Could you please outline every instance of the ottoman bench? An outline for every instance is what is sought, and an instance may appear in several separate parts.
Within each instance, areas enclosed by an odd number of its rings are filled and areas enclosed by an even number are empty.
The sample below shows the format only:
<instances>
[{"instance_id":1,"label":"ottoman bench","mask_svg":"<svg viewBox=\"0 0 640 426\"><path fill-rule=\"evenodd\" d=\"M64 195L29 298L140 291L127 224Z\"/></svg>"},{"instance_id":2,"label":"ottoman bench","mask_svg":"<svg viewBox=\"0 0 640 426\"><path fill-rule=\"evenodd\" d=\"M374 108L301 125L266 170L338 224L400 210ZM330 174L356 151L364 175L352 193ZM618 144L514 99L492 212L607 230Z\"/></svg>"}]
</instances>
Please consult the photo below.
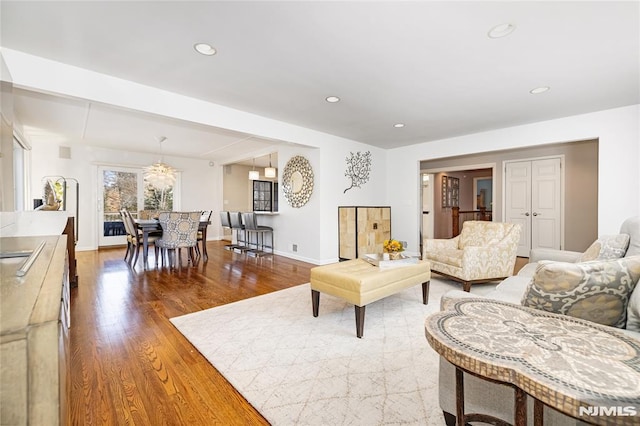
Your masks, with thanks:
<instances>
[{"instance_id":1,"label":"ottoman bench","mask_svg":"<svg viewBox=\"0 0 640 426\"><path fill-rule=\"evenodd\" d=\"M428 304L428 299L430 276L430 267L428 262L423 262L391 268L379 268L362 259L355 259L334 264L325 265L312 268L310 281L312 300L313 316L318 317L320 292L341 298L355 305L356 333L358 338L363 337L365 306L368 304L418 284L422 284L423 304Z\"/></svg>"}]
</instances>

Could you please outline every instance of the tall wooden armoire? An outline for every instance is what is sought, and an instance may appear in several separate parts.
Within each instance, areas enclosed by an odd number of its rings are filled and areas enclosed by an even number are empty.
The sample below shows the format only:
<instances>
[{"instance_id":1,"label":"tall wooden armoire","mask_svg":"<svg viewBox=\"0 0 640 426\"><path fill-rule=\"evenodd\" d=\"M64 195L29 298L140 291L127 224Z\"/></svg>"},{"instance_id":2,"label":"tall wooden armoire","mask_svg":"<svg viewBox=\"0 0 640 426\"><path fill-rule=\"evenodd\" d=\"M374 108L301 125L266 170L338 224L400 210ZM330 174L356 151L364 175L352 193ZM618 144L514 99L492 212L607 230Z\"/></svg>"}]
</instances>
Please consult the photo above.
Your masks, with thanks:
<instances>
[{"instance_id":1,"label":"tall wooden armoire","mask_svg":"<svg viewBox=\"0 0 640 426\"><path fill-rule=\"evenodd\" d=\"M344 260L355 259L371 253L383 253L383 241L391 238L391 208L388 206L338 206L339 220L339 259Z\"/></svg>"}]
</instances>

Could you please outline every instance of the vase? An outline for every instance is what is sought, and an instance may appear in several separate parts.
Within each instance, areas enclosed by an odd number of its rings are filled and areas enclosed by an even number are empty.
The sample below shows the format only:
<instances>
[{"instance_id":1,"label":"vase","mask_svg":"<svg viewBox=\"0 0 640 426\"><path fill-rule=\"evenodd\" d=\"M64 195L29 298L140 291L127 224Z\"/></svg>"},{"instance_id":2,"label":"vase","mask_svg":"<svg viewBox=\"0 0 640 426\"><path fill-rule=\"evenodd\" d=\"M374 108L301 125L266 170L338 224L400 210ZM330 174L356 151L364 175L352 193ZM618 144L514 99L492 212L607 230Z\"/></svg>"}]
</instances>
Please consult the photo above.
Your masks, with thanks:
<instances>
[{"instance_id":1,"label":"vase","mask_svg":"<svg viewBox=\"0 0 640 426\"><path fill-rule=\"evenodd\" d=\"M401 259L401 253L399 252L390 252L389 255L390 260L396 260Z\"/></svg>"}]
</instances>

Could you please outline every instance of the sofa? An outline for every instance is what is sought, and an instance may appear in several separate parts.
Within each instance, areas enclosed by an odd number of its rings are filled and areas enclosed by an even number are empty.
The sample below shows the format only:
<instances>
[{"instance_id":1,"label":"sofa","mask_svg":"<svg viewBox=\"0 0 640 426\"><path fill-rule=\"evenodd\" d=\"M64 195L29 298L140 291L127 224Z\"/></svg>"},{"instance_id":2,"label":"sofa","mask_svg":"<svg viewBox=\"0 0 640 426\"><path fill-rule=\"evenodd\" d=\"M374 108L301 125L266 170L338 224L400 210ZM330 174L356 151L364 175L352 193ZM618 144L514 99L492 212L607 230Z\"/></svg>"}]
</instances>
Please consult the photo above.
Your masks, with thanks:
<instances>
[{"instance_id":1,"label":"sofa","mask_svg":"<svg viewBox=\"0 0 640 426\"><path fill-rule=\"evenodd\" d=\"M482 296L458 290L449 291L441 298L441 309L448 309L452 302L461 298L474 298L483 297L571 315L617 328L623 333L640 341L640 285L637 285L640 274L640 217L633 217L626 220L620 228L620 234L612 236L602 236L584 252L576 252L544 249L531 251L529 262L517 274L504 280L491 292ZM605 309L585 309L577 303L563 311L564 306L541 305L536 301L545 290L544 283L555 280L560 276L578 274L584 277L602 270L602 265L620 267L632 272L631 278L620 275L611 280L625 281L634 281L627 284L627 292L622 300L627 305L617 310L623 309L622 318L617 318ZM510 386L486 381L465 373L465 412L475 412L495 416L507 422L513 422L514 390ZM456 403L455 392L455 367L440 357L439 378L439 403L448 425L455 424ZM551 425L581 425L585 423L545 406L544 411L545 423ZM527 418L532 425L534 401L530 400L527 405L529 412ZM571 279L564 277L563 286Z\"/></svg>"}]
</instances>

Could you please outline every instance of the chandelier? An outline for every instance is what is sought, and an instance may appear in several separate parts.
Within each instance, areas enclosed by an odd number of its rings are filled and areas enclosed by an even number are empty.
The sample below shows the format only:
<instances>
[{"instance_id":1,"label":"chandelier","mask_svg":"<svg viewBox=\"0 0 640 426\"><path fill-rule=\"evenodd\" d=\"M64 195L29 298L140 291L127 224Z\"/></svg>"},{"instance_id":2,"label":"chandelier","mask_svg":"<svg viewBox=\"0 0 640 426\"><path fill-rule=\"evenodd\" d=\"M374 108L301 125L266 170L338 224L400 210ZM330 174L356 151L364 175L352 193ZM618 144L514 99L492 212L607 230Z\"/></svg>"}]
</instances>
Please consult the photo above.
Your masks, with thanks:
<instances>
[{"instance_id":1,"label":"chandelier","mask_svg":"<svg viewBox=\"0 0 640 426\"><path fill-rule=\"evenodd\" d=\"M163 136L156 138L160 144L160 149L161 157L159 161L143 169L144 179L152 186L160 190L165 190L174 185L176 180L177 170L163 162L162 151L162 142L167 138Z\"/></svg>"}]
</instances>

